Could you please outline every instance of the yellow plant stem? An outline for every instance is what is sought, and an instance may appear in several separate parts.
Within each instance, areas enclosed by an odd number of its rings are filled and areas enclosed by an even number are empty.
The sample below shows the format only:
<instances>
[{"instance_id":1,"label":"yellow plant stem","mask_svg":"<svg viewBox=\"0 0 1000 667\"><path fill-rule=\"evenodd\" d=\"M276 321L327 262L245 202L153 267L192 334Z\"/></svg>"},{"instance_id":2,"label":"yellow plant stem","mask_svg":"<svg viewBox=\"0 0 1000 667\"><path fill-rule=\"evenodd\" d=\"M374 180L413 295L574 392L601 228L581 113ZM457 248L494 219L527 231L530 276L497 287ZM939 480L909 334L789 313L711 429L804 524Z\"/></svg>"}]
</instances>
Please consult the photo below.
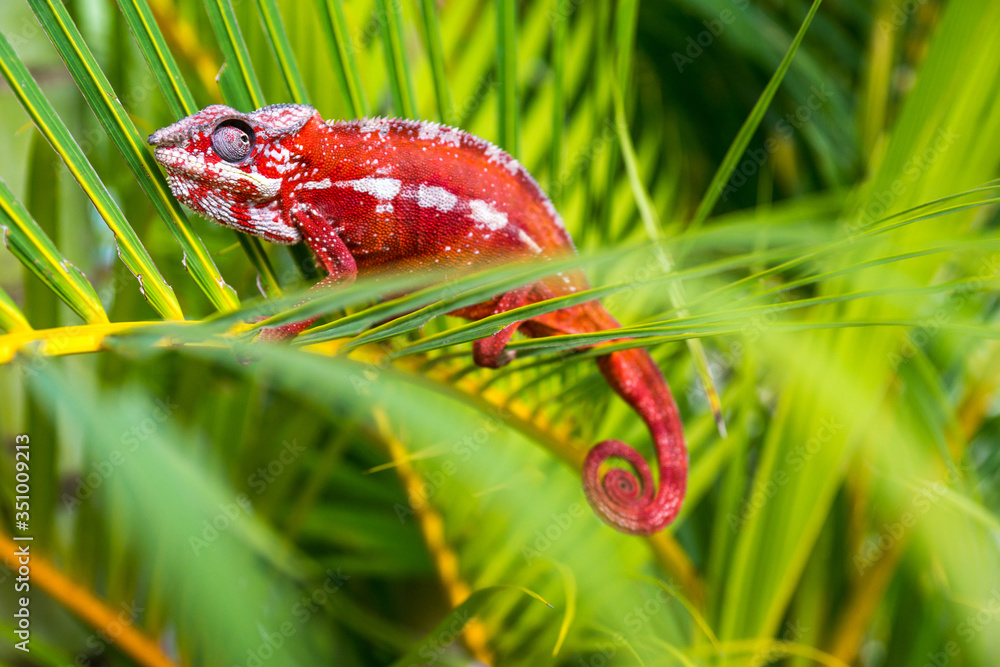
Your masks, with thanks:
<instances>
[{"instance_id":1,"label":"yellow plant stem","mask_svg":"<svg viewBox=\"0 0 1000 667\"><path fill-rule=\"evenodd\" d=\"M106 336L115 334L127 329L159 323L160 322L134 322L81 325L39 330L29 330L0 336L0 365L10 362L16 353L29 344L37 342L34 353L50 356L58 356L99 351Z\"/></svg>"},{"instance_id":2,"label":"yellow plant stem","mask_svg":"<svg viewBox=\"0 0 1000 667\"><path fill-rule=\"evenodd\" d=\"M884 551L879 559L854 585L845 610L841 615L829 649L831 654L846 662L854 662L856 658L874 617L883 601L885 594L909 542L909 533Z\"/></svg>"},{"instance_id":3,"label":"yellow plant stem","mask_svg":"<svg viewBox=\"0 0 1000 667\"><path fill-rule=\"evenodd\" d=\"M142 321L93 324L24 331L0 336L0 365L10 362L18 351L32 343L37 343L33 351L44 356L61 356L102 351L105 338L132 329L162 324L158 321ZM170 325L180 325L186 323L181 321L171 321Z\"/></svg>"},{"instance_id":4,"label":"yellow plant stem","mask_svg":"<svg viewBox=\"0 0 1000 667\"><path fill-rule=\"evenodd\" d=\"M0 556L7 567L16 573L22 565L14 553L25 545L29 545L30 555L30 573L31 583L36 585L82 621L99 632L111 643L137 663L146 667L176 667L174 663L164 656L155 641L133 626L130 620L121 618L121 613L93 595L90 591L69 579L33 549L33 543L28 541L16 542L9 536L0 531Z\"/></svg>"},{"instance_id":5,"label":"yellow plant stem","mask_svg":"<svg viewBox=\"0 0 1000 667\"><path fill-rule=\"evenodd\" d=\"M413 503L414 516L419 526L430 556L452 608L457 608L472 594L469 585L460 575L457 555L445 539L443 519L427 502ZM384 411L380 408L374 412L379 436L386 445L398 476L402 483L409 499L421 498L424 492L423 480L410 462L410 454L394 434ZM478 618L471 618L465 626L463 636L464 642L475 658L486 664L493 664L493 656L488 646L488 634L484 625Z\"/></svg>"}]
</instances>

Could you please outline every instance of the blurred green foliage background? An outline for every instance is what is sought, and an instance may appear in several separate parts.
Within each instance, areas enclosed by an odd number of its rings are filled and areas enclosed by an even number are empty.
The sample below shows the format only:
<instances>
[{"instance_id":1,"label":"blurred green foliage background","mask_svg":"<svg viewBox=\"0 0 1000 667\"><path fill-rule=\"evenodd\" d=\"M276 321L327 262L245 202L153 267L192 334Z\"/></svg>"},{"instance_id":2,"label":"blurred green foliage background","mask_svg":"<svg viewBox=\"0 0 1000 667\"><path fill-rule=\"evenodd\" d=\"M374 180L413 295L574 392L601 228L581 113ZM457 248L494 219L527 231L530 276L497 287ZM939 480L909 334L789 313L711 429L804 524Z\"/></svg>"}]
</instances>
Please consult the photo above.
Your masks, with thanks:
<instances>
[{"instance_id":1,"label":"blurred green foliage background","mask_svg":"<svg viewBox=\"0 0 1000 667\"><path fill-rule=\"evenodd\" d=\"M994 665L1000 652L1000 504L997 175L1000 159L1000 1L825 0L811 20L807 1L693 0L346 0L17 0L0 5L0 221L7 249L0 251L0 534L6 556L15 530L15 435L31 438L31 653L0 643L3 665L706 665ZM364 281L323 301L325 321L298 346L254 349L257 363L241 365L242 339L225 331L244 318L290 306L316 276L304 251L262 246L186 212L170 197L142 139L149 133L204 105L223 101L244 110L283 101L309 102L331 120L381 114L443 120L499 143L521 160L553 198L607 307L659 361L681 406L693 464L682 517L666 532L648 539L619 535L592 515L579 486L579 464L591 443L615 436L651 452L643 424L603 383L589 354L565 351L581 341L518 341L519 361L498 372L474 367L469 339L487 332L446 316L455 297L497 278L518 281L528 268L496 272L408 296ZM0 632L14 638L15 574L0 568ZM721 435L712 412L716 390L727 432ZM416 312L389 327L385 316Z\"/></svg>"}]
</instances>

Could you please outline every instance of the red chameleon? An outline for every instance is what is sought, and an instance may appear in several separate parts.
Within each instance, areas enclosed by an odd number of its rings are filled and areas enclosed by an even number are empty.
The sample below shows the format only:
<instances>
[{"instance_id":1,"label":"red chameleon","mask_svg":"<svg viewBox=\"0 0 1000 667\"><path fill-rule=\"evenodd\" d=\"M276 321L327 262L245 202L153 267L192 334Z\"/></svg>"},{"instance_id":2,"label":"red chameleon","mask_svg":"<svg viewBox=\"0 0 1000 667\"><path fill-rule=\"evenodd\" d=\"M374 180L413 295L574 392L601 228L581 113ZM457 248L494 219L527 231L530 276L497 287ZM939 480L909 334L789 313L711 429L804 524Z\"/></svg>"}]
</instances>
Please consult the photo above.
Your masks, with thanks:
<instances>
[{"instance_id":1,"label":"red chameleon","mask_svg":"<svg viewBox=\"0 0 1000 667\"><path fill-rule=\"evenodd\" d=\"M227 106L213 105L149 136L156 160L166 168L171 189L182 203L219 223L279 244L307 243L329 275L314 288L349 283L360 272L476 269L535 257L550 258L576 252L557 212L535 181L516 160L497 147L468 133L435 123L381 118L326 123L311 106L279 103L245 115ZM658 487L647 463L635 449L618 440L604 440L589 451L583 469L584 492L596 513L611 526L630 534L652 534L675 519L686 490L687 456L678 409L659 369L645 349L630 349L601 356L596 361L611 387L640 414L652 435L658 464ZM509 325L497 334L474 343L474 360L480 365L497 369L514 357L505 347L517 328L534 337L602 331L621 326L596 300ZM589 287L581 272L565 272L513 290L484 303L456 310L453 314L473 320ZM312 323L312 319L264 331L263 337L272 341L292 337ZM636 472L614 467L601 476L600 467L608 458L623 459Z\"/></svg>"}]
</instances>

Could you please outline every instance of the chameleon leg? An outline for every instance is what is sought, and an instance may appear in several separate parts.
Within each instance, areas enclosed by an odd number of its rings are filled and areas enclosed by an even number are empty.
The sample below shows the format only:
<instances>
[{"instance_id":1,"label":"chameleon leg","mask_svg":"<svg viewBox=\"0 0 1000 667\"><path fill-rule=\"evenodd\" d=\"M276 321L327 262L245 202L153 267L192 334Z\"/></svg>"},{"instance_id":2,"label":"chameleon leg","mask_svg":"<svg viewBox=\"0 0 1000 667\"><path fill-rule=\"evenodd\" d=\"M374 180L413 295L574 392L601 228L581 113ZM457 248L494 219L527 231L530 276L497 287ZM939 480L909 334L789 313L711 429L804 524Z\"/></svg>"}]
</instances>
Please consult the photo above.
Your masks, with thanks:
<instances>
[{"instance_id":1,"label":"chameleon leg","mask_svg":"<svg viewBox=\"0 0 1000 667\"><path fill-rule=\"evenodd\" d=\"M473 354L475 363L480 366L497 369L505 365L514 359L515 353L505 349L512 336L522 323L518 321L508 325L492 336L475 341L473 345ZM497 302L492 314L498 314L532 303L532 286L528 285L511 291L501 296Z\"/></svg>"},{"instance_id":2,"label":"chameleon leg","mask_svg":"<svg viewBox=\"0 0 1000 667\"><path fill-rule=\"evenodd\" d=\"M303 239L312 250L329 275L310 288L309 292L325 290L336 285L351 284L357 275L357 266L355 260L328 220L323 218L310 209L304 210L293 209L293 218L303 235ZM294 337L319 318L314 318L262 330L257 340L264 342L277 342Z\"/></svg>"}]
</instances>

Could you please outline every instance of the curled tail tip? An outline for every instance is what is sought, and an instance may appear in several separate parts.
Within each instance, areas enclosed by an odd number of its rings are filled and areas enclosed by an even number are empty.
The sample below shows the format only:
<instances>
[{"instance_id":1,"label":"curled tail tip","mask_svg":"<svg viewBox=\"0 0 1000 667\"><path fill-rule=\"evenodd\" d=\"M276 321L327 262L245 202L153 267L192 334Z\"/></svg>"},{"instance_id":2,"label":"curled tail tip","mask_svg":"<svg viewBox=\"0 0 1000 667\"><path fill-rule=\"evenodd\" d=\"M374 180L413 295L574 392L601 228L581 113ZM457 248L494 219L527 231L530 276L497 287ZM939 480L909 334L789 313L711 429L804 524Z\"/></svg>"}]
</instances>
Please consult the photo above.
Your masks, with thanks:
<instances>
[{"instance_id":1,"label":"curled tail tip","mask_svg":"<svg viewBox=\"0 0 1000 667\"><path fill-rule=\"evenodd\" d=\"M636 450L620 440L605 440L594 446L587 455L583 469L584 491L590 505L601 519L619 531L634 535L651 535L665 528L675 520L686 492L687 470L687 457L669 464L660 460L660 487L656 487L647 462ZM632 466L636 473L619 467L610 468L601 479L600 472L601 464L610 458L620 458Z\"/></svg>"}]
</instances>

